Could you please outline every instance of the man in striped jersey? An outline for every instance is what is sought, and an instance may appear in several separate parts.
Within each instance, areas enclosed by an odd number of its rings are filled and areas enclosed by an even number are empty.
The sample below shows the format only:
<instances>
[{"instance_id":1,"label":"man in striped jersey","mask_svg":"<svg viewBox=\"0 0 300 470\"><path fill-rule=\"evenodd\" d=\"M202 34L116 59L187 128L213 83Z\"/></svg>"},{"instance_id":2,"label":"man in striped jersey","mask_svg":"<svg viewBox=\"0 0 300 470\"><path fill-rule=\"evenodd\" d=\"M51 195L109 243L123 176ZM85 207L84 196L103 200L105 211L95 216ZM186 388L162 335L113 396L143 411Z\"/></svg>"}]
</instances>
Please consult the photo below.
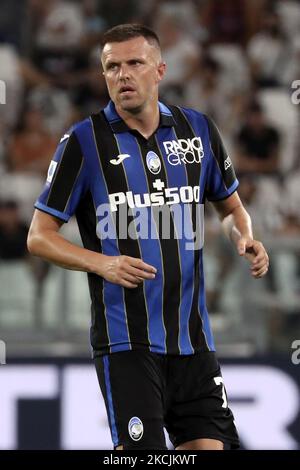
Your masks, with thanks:
<instances>
[{"instance_id":1,"label":"man in striped jersey","mask_svg":"<svg viewBox=\"0 0 300 470\"><path fill-rule=\"evenodd\" d=\"M225 445L233 448L238 446L238 438L217 359L206 308L202 258L201 229L201 209L206 200L214 202L226 232L235 245L238 253L249 261L253 277L259 278L267 273L268 257L262 244L253 239L250 217L244 209L236 191L238 184L230 159L226 153L217 129L208 117L194 110L165 105L158 101L158 86L165 73L166 65L162 60L158 38L154 32L140 25L120 25L108 31L103 37L102 65L111 100L105 109L74 125L62 138L50 165L44 190L37 201L28 240L29 251L65 268L87 272L92 303L91 342L100 386L105 401L114 449L166 449L163 427L165 426L176 449L223 449ZM84 248L71 244L59 234L60 226L74 214L77 219ZM168 218L170 227L167 237L160 223Z\"/></svg>"}]
</instances>

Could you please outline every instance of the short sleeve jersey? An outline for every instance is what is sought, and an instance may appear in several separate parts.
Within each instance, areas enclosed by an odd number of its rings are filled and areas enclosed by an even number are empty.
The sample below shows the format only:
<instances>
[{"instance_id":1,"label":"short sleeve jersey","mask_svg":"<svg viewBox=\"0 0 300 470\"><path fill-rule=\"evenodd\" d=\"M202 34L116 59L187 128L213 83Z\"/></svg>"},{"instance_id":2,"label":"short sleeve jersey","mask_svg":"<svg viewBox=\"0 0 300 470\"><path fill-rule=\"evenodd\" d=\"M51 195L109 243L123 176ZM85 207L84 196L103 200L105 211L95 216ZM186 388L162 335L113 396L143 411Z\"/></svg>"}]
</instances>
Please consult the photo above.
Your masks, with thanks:
<instances>
[{"instance_id":1,"label":"short sleeve jersey","mask_svg":"<svg viewBox=\"0 0 300 470\"><path fill-rule=\"evenodd\" d=\"M125 255L143 259L147 263L157 268L156 279L143 281L136 289L128 289L108 281L93 273L87 274L92 304L91 342L94 356L132 349L144 349L163 354L186 355L215 349L206 306L202 253L201 232L203 228L203 207L206 200L215 201L227 198L237 189L238 183L230 158L227 154L216 126L208 117L194 110L159 103L160 117L159 126L153 135L146 140L138 131L129 128L117 113L113 102L109 102L105 109L74 125L61 139L49 168L44 190L35 204L36 208L66 222L74 215L77 220L84 248L110 256Z\"/></svg>"}]
</instances>

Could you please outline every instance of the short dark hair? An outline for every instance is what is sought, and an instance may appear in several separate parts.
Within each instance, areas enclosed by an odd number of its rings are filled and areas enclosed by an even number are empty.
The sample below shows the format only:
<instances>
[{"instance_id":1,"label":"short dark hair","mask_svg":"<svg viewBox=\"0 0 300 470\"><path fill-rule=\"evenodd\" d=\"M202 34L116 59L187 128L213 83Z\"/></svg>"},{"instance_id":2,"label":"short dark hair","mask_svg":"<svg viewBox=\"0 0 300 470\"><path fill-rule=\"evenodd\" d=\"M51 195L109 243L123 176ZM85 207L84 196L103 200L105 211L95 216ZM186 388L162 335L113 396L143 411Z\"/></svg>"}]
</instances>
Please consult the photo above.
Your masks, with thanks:
<instances>
[{"instance_id":1,"label":"short dark hair","mask_svg":"<svg viewBox=\"0 0 300 470\"><path fill-rule=\"evenodd\" d=\"M110 29L103 34L101 44L103 48L106 44L112 42L122 42L138 37L144 37L150 44L160 48L160 43L159 39L157 35L154 31L147 27L141 24L131 23L133 24L124 24L118 25Z\"/></svg>"}]
</instances>

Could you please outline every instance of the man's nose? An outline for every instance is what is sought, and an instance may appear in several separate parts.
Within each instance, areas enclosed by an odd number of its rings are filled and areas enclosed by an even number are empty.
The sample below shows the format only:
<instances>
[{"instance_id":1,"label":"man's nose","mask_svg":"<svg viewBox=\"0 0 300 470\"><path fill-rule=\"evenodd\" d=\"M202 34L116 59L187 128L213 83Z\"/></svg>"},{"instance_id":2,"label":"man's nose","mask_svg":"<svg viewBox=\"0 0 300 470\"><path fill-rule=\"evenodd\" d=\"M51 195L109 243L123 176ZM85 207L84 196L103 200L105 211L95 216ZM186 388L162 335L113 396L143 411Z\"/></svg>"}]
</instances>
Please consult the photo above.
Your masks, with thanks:
<instances>
[{"instance_id":1,"label":"man's nose","mask_svg":"<svg viewBox=\"0 0 300 470\"><path fill-rule=\"evenodd\" d=\"M119 78L122 79L126 79L130 77L129 69L127 65L126 64L122 64L120 67L119 72Z\"/></svg>"}]
</instances>

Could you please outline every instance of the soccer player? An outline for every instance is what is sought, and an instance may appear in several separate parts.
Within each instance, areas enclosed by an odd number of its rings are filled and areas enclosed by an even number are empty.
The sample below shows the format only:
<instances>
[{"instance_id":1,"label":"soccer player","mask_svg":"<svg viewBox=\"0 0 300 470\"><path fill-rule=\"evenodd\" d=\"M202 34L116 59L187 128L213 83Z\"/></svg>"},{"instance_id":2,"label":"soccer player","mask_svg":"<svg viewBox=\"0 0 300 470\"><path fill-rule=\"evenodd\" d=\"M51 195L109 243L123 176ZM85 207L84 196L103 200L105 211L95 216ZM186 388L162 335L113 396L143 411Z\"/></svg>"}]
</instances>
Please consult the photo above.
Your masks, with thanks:
<instances>
[{"instance_id":1,"label":"soccer player","mask_svg":"<svg viewBox=\"0 0 300 470\"><path fill-rule=\"evenodd\" d=\"M158 101L158 85L165 75L166 65L162 60L158 36L151 30L141 25L118 25L104 34L102 56L103 71L111 100L105 109L76 124L62 137L49 168L45 187L37 202L28 238L28 246L31 253L65 268L87 272L92 303L91 341L97 373L107 412L114 449L167 449L163 430L165 426L175 449L191 450L234 448L240 445L232 414L228 406L222 376L216 355L205 302L202 248L196 233L201 230L201 208L206 200L212 201L228 234L239 254L248 260L254 278L264 277L268 269L268 256L262 244L253 238L250 218L240 200L237 192L238 182L215 125L208 117L195 110L166 105ZM74 245L60 235L59 228L74 215L77 219L84 248ZM166 237L161 227L160 209L163 213L163 222L169 215L170 233Z\"/></svg>"}]
</instances>

